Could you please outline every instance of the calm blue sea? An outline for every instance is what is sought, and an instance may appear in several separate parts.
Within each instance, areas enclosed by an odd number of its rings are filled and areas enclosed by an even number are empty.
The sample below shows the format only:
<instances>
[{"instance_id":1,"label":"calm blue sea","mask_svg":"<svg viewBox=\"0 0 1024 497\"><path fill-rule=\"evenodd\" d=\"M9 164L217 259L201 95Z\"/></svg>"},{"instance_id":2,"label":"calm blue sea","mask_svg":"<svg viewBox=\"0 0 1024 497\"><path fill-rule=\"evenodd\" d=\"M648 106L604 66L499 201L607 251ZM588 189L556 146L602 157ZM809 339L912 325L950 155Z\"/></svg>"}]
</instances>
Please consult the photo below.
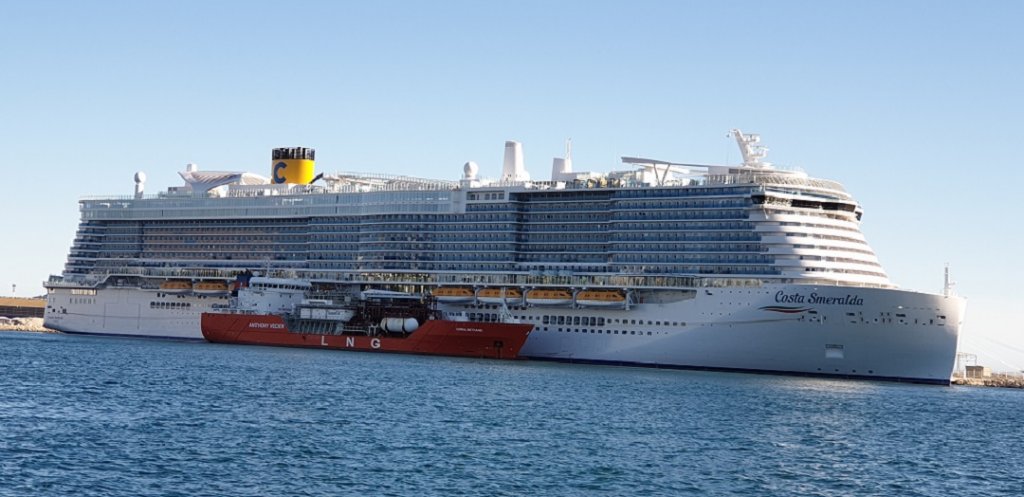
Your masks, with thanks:
<instances>
[{"instance_id":1,"label":"calm blue sea","mask_svg":"<svg viewBox=\"0 0 1024 497\"><path fill-rule=\"evenodd\" d=\"M1024 495L1024 391L959 387L939 387L749 375L404 356L25 333L0 333L0 495L150 496L429 495L600 495L889 496Z\"/></svg>"}]
</instances>

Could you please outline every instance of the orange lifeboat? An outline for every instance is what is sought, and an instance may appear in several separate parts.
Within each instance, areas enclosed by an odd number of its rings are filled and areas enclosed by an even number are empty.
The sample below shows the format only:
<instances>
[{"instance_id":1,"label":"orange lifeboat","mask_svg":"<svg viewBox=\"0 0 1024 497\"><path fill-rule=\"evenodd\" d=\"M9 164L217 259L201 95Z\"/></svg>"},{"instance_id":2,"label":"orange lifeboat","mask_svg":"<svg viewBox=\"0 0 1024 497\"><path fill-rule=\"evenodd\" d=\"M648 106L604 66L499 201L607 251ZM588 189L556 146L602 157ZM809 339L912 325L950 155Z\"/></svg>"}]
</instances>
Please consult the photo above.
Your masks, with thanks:
<instances>
[{"instance_id":1,"label":"orange lifeboat","mask_svg":"<svg viewBox=\"0 0 1024 497\"><path fill-rule=\"evenodd\" d=\"M191 293L193 288L191 282L186 280L168 280L161 283L160 287L160 291L167 293L180 294Z\"/></svg>"},{"instance_id":2,"label":"orange lifeboat","mask_svg":"<svg viewBox=\"0 0 1024 497\"><path fill-rule=\"evenodd\" d=\"M193 286L193 290L196 294L215 295L227 294L229 290L227 283L223 281L200 281Z\"/></svg>"},{"instance_id":3,"label":"orange lifeboat","mask_svg":"<svg viewBox=\"0 0 1024 497\"><path fill-rule=\"evenodd\" d=\"M579 292L576 297L576 303L581 306L594 307L620 307L625 305L626 297L622 291L616 290L585 290Z\"/></svg>"},{"instance_id":4,"label":"orange lifeboat","mask_svg":"<svg viewBox=\"0 0 1024 497\"><path fill-rule=\"evenodd\" d=\"M530 304L537 305L560 306L569 306L573 301L573 296L568 290L560 289L534 289L527 292L526 301Z\"/></svg>"},{"instance_id":5,"label":"orange lifeboat","mask_svg":"<svg viewBox=\"0 0 1024 497\"><path fill-rule=\"evenodd\" d=\"M431 293L436 300L440 302L447 302L451 303L464 302L471 302L475 297L473 290L471 288L463 287L439 287L434 289L433 289Z\"/></svg>"},{"instance_id":6,"label":"orange lifeboat","mask_svg":"<svg viewBox=\"0 0 1024 497\"><path fill-rule=\"evenodd\" d=\"M516 288L484 288L479 291L477 295L478 301L482 303L494 304L509 303L509 304L521 302L522 298L522 294L520 290Z\"/></svg>"}]
</instances>

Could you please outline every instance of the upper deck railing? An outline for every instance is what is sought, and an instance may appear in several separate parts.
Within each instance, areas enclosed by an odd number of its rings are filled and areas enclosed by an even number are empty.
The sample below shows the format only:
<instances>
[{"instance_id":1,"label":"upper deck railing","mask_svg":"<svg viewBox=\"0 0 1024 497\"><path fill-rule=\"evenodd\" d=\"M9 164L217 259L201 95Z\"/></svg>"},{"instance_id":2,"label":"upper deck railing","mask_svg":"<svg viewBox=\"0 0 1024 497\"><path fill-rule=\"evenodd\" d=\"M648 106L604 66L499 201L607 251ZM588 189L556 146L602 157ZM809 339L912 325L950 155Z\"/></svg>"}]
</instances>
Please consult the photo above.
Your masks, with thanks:
<instances>
[{"instance_id":1,"label":"upper deck railing","mask_svg":"<svg viewBox=\"0 0 1024 497\"><path fill-rule=\"evenodd\" d=\"M189 207L192 199L260 199L259 203L271 203L263 199L290 197L300 198L328 194L353 194L419 192L451 192L460 190L499 189L510 191L668 188L737 185L749 185L795 187L822 190L845 197L849 197L843 186L835 181L812 178L803 175L770 170L757 170L731 174L707 174L667 179L661 186L642 181L640 171L615 172L603 177L567 181L498 182L473 184L447 180L424 179L404 176L369 173L340 173L329 177L326 185L231 185L226 191L214 189L208 192L197 193L183 187L171 188L164 192L139 196L127 195L83 196L80 201L84 207L91 209L124 209L138 207L152 201L182 200L186 202L176 207Z\"/></svg>"},{"instance_id":2,"label":"upper deck railing","mask_svg":"<svg viewBox=\"0 0 1024 497\"><path fill-rule=\"evenodd\" d=\"M853 287L892 287L887 285L834 280L820 277L806 278L779 277L775 278L735 276L731 277L658 274L570 274L525 272L426 273L422 272L333 272L311 269L283 268L268 268L260 271L266 276L304 279L316 283L377 286L382 285L467 286L479 287L496 286L589 288L596 287L670 290L703 288L756 287L774 283L832 284ZM233 279L243 270L237 269L190 268L156 268L122 267L118 268L98 268L91 273L50 277L45 286L52 288L96 287L101 285L130 286L134 284L121 281L122 277L135 277L155 280L149 285L134 283L135 287L158 288L159 282L168 279Z\"/></svg>"}]
</instances>

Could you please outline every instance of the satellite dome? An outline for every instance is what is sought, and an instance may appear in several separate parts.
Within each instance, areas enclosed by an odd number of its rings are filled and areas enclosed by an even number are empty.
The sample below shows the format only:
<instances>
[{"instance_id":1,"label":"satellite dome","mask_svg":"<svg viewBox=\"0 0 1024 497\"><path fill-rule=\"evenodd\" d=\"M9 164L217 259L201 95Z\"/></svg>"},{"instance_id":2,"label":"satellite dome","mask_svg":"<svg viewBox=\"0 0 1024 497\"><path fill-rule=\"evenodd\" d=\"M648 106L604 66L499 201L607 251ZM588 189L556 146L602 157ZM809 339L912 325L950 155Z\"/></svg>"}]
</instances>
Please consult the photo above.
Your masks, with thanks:
<instances>
[{"instance_id":1,"label":"satellite dome","mask_svg":"<svg viewBox=\"0 0 1024 497\"><path fill-rule=\"evenodd\" d=\"M475 179L479 171L479 167L474 161L468 161L464 166L464 179L470 180Z\"/></svg>"},{"instance_id":2,"label":"satellite dome","mask_svg":"<svg viewBox=\"0 0 1024 497\"><path fill-rule=\"evenodd\" d=\"M135 173L134 177L134 181L137 183L144 183L146 180L146 175L144 172L140 171Z\"/></svg>"}]
</instances>

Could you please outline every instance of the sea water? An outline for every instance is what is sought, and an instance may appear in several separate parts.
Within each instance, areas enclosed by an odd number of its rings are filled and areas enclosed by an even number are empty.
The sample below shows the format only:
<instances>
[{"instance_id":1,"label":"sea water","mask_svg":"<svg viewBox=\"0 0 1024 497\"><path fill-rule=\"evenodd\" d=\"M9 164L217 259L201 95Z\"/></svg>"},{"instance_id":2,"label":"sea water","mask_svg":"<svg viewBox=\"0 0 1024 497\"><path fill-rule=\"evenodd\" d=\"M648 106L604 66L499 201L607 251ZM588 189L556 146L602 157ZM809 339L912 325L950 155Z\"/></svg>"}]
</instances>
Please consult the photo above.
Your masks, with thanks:
<instances>
[{"instance_id":1,"label":"sea water","mask_svg":"<svg viewBox=\"0 0 1024 497\"><path fill-rule=\"evenodd\" d=\"M2 332L0 346L0 495L150 496L425 495L612 495L887 496L1024 495L1024 391L575 365L525 361L512 362L208 344L204 343Z\"/></svg>"}]
</instances>

